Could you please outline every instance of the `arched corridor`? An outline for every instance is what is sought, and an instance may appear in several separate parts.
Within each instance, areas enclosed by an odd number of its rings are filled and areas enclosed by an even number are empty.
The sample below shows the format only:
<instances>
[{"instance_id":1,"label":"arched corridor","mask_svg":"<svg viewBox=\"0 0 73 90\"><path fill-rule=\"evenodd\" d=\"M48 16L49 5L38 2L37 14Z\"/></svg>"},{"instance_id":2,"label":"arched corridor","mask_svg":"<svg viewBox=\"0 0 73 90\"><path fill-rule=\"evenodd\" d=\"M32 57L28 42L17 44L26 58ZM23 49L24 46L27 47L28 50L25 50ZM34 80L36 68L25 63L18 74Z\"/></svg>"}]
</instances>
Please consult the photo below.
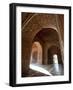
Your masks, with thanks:
<instances>
[{"instance_id":1,"label":"arched corridor","mask_svg":"<svg viewBox=\"0 0 73 90\"><path fill-rule=\"evenodd\" d=\"M24 26L26 30L23 30L22 33L22 74L23 78L26 74L26 76L37 76L50 75L48 76L53 75L62 75L64 74L63 55L63 44L65 44L61 42L63 42L63 34L62 30L58 30L57 25L55 21L56 21L56 19L55 15L49 14L50 15L44 14L35 14L37 15L32 14L28 14L26 15L30 17L27 19L25 20L27 23L28 19L33 15L35 16L30 20L26 26ZM61 25L61 24L62 23L60 18L61 16L64 20L63 15L56 15L58 18L57 22ZM43 17L44 23L42 20ZM63 26L60 28L63 29ZM23 23L22 26L23 28Z\"/></svg>"}]
</instances>

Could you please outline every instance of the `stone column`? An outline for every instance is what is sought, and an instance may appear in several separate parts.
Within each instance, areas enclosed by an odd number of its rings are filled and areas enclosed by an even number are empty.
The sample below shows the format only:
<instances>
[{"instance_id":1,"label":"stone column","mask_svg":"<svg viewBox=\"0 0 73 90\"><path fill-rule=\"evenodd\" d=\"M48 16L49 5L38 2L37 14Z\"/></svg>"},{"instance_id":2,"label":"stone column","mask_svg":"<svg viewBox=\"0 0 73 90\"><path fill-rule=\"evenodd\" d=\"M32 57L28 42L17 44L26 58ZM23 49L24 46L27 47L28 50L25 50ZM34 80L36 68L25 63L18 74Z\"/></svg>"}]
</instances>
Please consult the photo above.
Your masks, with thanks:
<instances>
[{"instance_id":1,"label":"stone column","mask_svg":"<svg viewBox=\"0 0 73 90\"><path fill-rule=\"evenodd\" d=\"M42 54L43 58L43 64L46 65L47 65L48 60L47 55L47 46L45 42L43 49L43 56Z\"/></svg>"},{"instance_id":2,"label":"stone column","mask_svg":"<svg viewBox=\"0 0 73 90\"><path fill-rule=\"evenodd\" d=\"M30 42L28 41L23 41L22 48L22 76L25 77L23 76L28 76L29 72L29 67L31 55L31 47L32 47Z\"/></svg>"},{"instance_id":3,"label":"stone column","mask_svg":"<svg viewBox=\"0 0 73 90\"><path fill-rule=\"evenodd\" d=\"M55 15L56 19L56 23L58 31L59 39L60 46L62 59L62 60L64 64L64 48L62 39L60 30L59 23L57 15Z\"/></svg>"}]
</instances>

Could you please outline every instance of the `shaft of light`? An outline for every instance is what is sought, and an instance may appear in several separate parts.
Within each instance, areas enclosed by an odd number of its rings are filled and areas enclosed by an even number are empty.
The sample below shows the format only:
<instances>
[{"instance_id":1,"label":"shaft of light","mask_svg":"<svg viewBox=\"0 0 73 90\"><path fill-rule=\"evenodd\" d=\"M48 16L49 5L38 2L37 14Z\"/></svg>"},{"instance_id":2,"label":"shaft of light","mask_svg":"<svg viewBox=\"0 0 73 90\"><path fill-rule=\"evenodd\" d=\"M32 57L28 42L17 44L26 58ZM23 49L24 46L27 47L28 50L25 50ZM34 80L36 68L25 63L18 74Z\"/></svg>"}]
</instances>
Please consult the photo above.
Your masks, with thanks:
<instances>
[{"instance_id":1,"label":"shaft of light","mask_svg":"<svg viewBox=\"0 0 73 90\"><path fill-rule=\"evenodd\" d=\"M45 69L34 64L30 64L29 68L30 66L30 69L43 73L47 75L51 75L49 76L53 75L46 70Z\"/></svg>"},{"instance_id":2,"label":"shaft of light","mask_svg":"<svg viewBox=\"0 0 73 90\"><path fill-rule=\"evenodd\" d=\"M53 57L54 67L57 72L59 72L59 69L58 58L56 54L54 54Z\"/></svg>"}]
</instances>

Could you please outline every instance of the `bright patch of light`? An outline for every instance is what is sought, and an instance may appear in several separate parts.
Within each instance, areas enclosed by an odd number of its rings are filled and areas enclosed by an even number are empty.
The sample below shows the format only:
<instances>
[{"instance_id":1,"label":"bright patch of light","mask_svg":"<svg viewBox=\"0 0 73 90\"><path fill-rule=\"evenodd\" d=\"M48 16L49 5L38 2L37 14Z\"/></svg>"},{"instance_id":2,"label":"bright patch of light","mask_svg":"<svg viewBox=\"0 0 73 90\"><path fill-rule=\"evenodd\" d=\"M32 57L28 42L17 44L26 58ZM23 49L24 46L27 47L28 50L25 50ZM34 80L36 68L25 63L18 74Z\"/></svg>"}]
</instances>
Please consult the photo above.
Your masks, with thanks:
<instances>
[{"instance_id":1,"label":"bright patch of light","mask_svg":"<svg viewBox=\"0 0 73 90\"><path fill-rule=\"evenodd\" d=\"M53 55L53 60L54 64L58 64L58 58L56 54Z\"/></svg>"},{"instance_id":2,"label":"bright patch of light","mask_svg":"<svg viewBox=\"0 0 73 90\"><path fill-rule=\"evenodd\" d=\"M54 54L53 57L54 67L57 72L59 72L59 69L58 58L56 54Z\"/></svg>"},{"instance_id":3,"label":"bright patch of light","mask_svg":"<svg viewBox=\"0 0 73 90\"><path fill-rule=\"evenodd\" d=\"M49 76L53 75L46 70L45 69L34 64L30 64L30 68L33 70L43 73L47 75L51 75Z\"/></svg>"}]
</instances>

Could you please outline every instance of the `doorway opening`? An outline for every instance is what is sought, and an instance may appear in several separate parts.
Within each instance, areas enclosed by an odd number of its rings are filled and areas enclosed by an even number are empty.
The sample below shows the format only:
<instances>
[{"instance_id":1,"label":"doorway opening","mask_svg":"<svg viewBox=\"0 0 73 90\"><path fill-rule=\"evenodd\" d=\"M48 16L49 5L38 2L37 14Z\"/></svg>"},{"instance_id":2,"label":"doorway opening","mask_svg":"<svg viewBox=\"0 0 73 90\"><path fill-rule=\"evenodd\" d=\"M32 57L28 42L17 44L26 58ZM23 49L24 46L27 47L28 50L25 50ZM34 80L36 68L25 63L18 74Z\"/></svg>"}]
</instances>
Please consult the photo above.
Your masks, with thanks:
<instances>
[{"instance_id":1,"label":"doorway opening","mask_svg":"<svg viewBox=\"0 0 73 90\"><path fill-rule=\"evenodd\" d=\"M29 65L30 69L31 69L37 72L41 72L38 74L47 75L51 75L47 70L43 68L42 63L42 48L41 44L37 41L35 41L32 45L32 49L30 63L30 67Z\"/></svg>"},{"instance_id":2,"label":"doorway opening","mask_svg":"<svg viewBox=\"0 0 73 90\"><path fill-rule=\"evenodd\" d=\"M42 47L40 43L36 41L36 43L35 41L32 45L31 58L30 63L37 64L42 64Z\"/></svg>"}]
</instances>

